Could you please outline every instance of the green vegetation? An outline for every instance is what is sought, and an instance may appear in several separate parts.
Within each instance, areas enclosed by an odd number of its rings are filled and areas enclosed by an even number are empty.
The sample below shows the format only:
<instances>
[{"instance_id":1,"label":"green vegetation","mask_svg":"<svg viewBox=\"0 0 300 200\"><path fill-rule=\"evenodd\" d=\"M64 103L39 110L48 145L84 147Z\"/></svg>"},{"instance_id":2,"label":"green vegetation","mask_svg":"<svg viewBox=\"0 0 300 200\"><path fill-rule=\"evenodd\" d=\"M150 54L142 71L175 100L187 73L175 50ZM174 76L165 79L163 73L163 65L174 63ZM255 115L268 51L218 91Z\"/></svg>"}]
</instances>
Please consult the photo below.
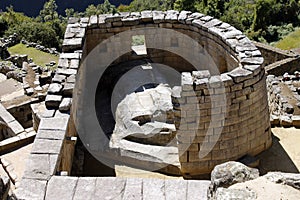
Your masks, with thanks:
<instances>
[{"instance_id":1,"label":"green vegetation","mask_svg":"<svg viewBox=\"0 0 300 200\"><path fill-rule=\"evenodd\" d=\"M277 47L278 48L282 48L280 49L288 50L296 48L300 48L300 30L298 27L296 30L288 35L284 38L278 42L273 45Z\"/></svg>"},{"instance_id":2,"label":"green vegetation","mask_svg":"<svg viewBox=\"0 0 300 200\"><path fill-rule=\"evenodd\" d=\"M15 12L12 7L7 8L6 12L0 13L0 36L16 33L21 37L31 42L37 42L47 47L55 47L60 50L68 17L78 17L95 15L109 13L148 10L167 10L171 9L180 10L189 10L193 12L200 12L220 19L232 25L241 30L251 39L267 43L273 43L282 39L300 25L300 0L134 0L128 5L121 5L117 8L108 1L110 0L105 0L104 3L96 5L89 5L84 12L80 13L71 8L65 10L65 16L58 15L55 0L48 0L44 5L43 9L40 11L40 15L35 18L30 18L21 13Z\"/></svg>"},{"instance_id":3,"label":"green vegetation","mask_svg":"<svg viewBox=\"0 0 300 200\"><path fill-rule=\"evenodd\" d=\"M45 66L45 63L49 63L51 61L55 61L57 64L58 60L58 56L53 55L48 53L43 52L31 47L28 47L27 49L26 45L22 44L18 44L14 46L7 49L9 51L11 55L18 54L27 54L28 56L28 58L32 58L34 62L38 65L43 66Z\"/></svg>"}]
</instances>

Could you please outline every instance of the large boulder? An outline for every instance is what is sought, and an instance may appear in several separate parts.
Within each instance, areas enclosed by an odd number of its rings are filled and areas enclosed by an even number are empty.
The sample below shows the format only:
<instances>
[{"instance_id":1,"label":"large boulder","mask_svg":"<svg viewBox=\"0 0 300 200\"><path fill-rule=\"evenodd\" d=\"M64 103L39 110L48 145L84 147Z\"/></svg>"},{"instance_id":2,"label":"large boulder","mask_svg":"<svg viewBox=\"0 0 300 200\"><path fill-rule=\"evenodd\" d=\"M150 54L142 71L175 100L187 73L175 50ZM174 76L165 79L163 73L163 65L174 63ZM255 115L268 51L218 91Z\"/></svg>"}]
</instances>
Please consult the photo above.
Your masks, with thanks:
<instances>
[{"instance_id":1,"label":"large boulder","mask_svg":"<svg viewBox=\"0 0 300 200\"><path fill-rule=\"evenodd\" d=\"M227 188L232 185L238 183L244 182L246 181L255 179L259 177L259 171L256 169L247 167L247 166L243 164L238 162L231 161L216 166L213 170L211 174L211 185L210 185L208 194L210 198L214 197L218 188Z\"/></svg>"}]
</instances>

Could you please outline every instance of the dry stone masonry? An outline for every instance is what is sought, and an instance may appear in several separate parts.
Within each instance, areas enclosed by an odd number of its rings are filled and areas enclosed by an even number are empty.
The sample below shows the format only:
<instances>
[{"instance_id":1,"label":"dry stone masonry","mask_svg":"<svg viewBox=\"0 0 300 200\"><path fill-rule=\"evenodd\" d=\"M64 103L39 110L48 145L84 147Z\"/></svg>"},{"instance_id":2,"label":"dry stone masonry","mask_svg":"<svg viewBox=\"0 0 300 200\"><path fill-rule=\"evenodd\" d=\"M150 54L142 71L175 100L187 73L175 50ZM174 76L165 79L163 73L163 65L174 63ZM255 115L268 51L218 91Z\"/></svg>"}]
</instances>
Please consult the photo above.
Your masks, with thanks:
<instances>
[{"instance_id":1,"label":"dry stone masonry","mask_svg":"<svg viewBox=\"0 0 300 200\"><path fill-rule=\"evenodd\" d=\"M138 28L150 28L174 30L191 38L203 47L204 52L193 51L192 46L185 46L182 55L157 49L153 45L159 43L167 47L181 47L181 40L164 35L164 40L155 42L154 32L139 32L145 39L147 54L140 57L131 52L110 61L115 65L132 60L147 59L170 66L181 73L181 92L176 97L178 104L173 108L175 119L176 147L178 151L179 170L183 174L197 175L210 173L214 166L230 160L236 160L246 155L256 155L270 147L272 142L271 137L268 106L263 59L260 52L242 32L227 24L211 17L198 13L171 11L144 11L138 12L102 15L79 19L70 17L63 44L63 52L60 56L57 70L48 89L44 104L36 105L36 110L43 110L35 116L39 124L36 139L20 186L14 194L18 199L52 199L58 197L62 199L67 199L82 195L81 189L78 185L92 185L90 189L94 191L94 185L105 188L112 186L117 189L107 195L115 195L121 199L126 199L127 186L131 192L133 182L142 180L94 178L87 179L74 177L58 177L61 171L65 171L70 174L77 133L72 120L74 113L71 112L74 91L75 85L80 87L82 74L81 70L87 65L80 65L88 55L97 45L118 34ZM147 194L148 199L156 199L165 195L168 185L160 181L143 180L144 191L139 195ZM108 45L99 50L99 54L117 55L124 48L131 48L131 34L113 46ZM184 190L187 194L184 199L195 199L194 192L199 192L198 186L208 188L207 183L200 184L196 181L184 181ZM191 54L195 59L210 57L216 68L206 65L204 61L199 62L200 69L195 70L192 63L186 60L185 56ZM58 185L65 185L72 194L67 192L58 192ZM75 112L81 111L82 108L73 108ZM105 196L106 189L96 191L105 192L100 195ZM152 187L159 188L154 192L150 191ZM89 88L79 88L80 93ZM126 181L125 191L116 190L124 187ZM189 188L193 188L193 194L191 194Z\"/></svg>"}]
</instances>

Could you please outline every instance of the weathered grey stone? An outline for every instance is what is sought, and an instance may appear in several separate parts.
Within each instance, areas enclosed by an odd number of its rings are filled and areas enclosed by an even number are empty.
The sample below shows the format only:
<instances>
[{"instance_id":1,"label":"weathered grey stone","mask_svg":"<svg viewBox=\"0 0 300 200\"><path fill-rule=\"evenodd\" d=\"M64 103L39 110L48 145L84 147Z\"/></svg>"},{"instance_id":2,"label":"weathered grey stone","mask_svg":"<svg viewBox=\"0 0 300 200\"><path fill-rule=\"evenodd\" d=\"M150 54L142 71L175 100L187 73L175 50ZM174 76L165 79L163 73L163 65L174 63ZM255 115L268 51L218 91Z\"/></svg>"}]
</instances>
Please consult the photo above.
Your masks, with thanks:
<instances>
[{"instance_id":1,"label":"weathered grey stone","mask_svg":"<svg viewBox=\"0 0 300 200\"><path fill-rule=\"evenodd\" d=\"M49 85L48 92L50 94L59 94L61 92L62 88L63 88L61 84L55 83L53 83Z\"/></svg>"},{"instance_id":2,"label":"weathered grey stone","mask_svg":"<svg viewBox=\"0 0 300 200\"><path fill-rule=\"evenodd\" d=\"M60 58L58 62L58 67L64 68L68 68L69 67L69 63L68 59L62 59Z\"/></svg>"},{"instance_id":3,"label":"weathered grey stone","mask_svg":"<svg viewBox=\"0 0 300 200\"><path fill-rule=\"evenodd\" d=\"M160 23L164 21L165 13L161 11L153 11L153 19L154 23Z\"/></svg>"},{"instance_id":4,"label":"weathered grey stone","mask_svg":"<svg viewBox=\"0 0 300 200\"><path fill-rule=\"evenodd\" d=\"M41 130L39 129L36 135L36 138L44 139L59 140L63 140L65 137L66 133L65 131L55 130Z\"/></svg>"},{"instance_id":5,"label":"weathered grey stone","mask_svg":"<svg viewBox=\"0 0 300 200\"><path fill-rule=\"evenodd\" d=\"M56 176L52 176L48 183L47 188L46 197L45 195L45 200L61 199L68 200L72 200L76 187L76 186L78 179L77 177L68 177L64 176L62 177ZM63 190L62 188L63 186Z\"/></svg>"},{"instance_id":6,"label":"weathered grey stone","mask_svg":"<svg viewBox=\"0 0 300 200\"><path fill-rule=\"evenodd\" d=\"M72 59L70 62L70 68L73 69L78 69L79 67L79 60L75 59Z\"/></svg>"},{"instance_id":7,"label":"weathered grey stone","mask_svg":"<svg viewBox=\"0 0 300 200\"><path fill-rule=\"evenodd\" d=\"M143 189L142 187L143 200L164 199L165 199L165 189L164 180L160 179L143 179Z\"/></svg>"},{"instance_id":8,"label":"weathered grey stone","mask_svg":"<svg viewBox=\"0 0 300 200\"><path fill-rule=\"evenodd\" d=\"M64 118L42 118L40 122L39 129L40 130L59 130L63 131L67 130L68 123L68 119Z\"/></svg>"},{"instance_id":9,"label":"weathered grey stone","mask_svg":"<svg viewBox=\"0 0 300 200\"><path fill-rule=\"evenodd\" d=\"M63 99L60 105L59 106L59 110L62 111L69 111L72 104L72 98L63 98Z\"/></svg>"},{"instance_id":10,"label":"weathered grey stone","mask_svg":"<svg viewBox=\"0 0 300 200\"><path fill-rule=\"evenodd\" d=\"M148 22L153 20L152 13L152 11L142 11L141 14L141 20L145 22Z\"/></svg>"},{"instance_id":11,"label":"weathered grey stone","mask_svg":"<svg viewBox=\"0 0 300 200\"><path fill-rule=\"evenodd\" d=\"M96 199L100 199L104 197L107 199L122 200L122 196L123 197L126 180L127 179L108 177L98 177L96 181L96 188L103 188L100 190L96 190L94 194L95 195L94 198Z\"/></svg>"},{"instance_id":12,"label":"weathered grey stone","mask_svg":"<svg viewBox=\"0 0 300 200\"><path fill-rule=\"evenodd\" d=\"M8 123L14 121L15 119L5 108L0 102L0 119L1 119L6 123Z\"/></svg>"},{"instance_id":13,"label":"weathered grey stone","mask_svg":"<svg viewBox=\"0 0 300 200\"><path fill-rule=\"evenodd\" d=\"M240 67L238 68L237 68L228 73L228 74L234 81L235 82L237 83L242 82L248 79L252 78L252 72L247 70Z\"/></svg>"},{"instance_id":14,"label":"weathered grey stone","mask_svg":"<svg viewBox=\"0 0 300 200\"><path fill-rule=\"evenodd\" d=\"M17 198L15 199L26 200L44 200L45 195L46 191L46 186L47 182L45 181L33 179L30 179L22 178L20 185L13 193L14 193L13 196Z\"/></svg>"},{"instance_id":15,"label":"weathered grey stone","mask_svg":"<svg viewBox=\"0 0 300 200\"><path fill-rule=\"evenodd\" d=\"M143 179L137 178L127 178L126 183L125 189L124 192L123 199L130 200L142 200L142 191Z\"/></svg>"},{"instance_id":16,"label":"weathered grey stone","mask_svg":"<svg viewBox=\"0 0 300 200\"><path fill-rule=\"evenodd\" d=\"M94 197L94 193L96 189L97 191L96 184L96 178L92 177L80 177L78 180L75 192L73 199L74 200L91 199L95 198Z\"/></svg>"},{"instance_id":17,"label":"weathered grey stone","mask_svg":"<svg viewBox=\"0 0 300 200\"><path fill-rule=\"evenodd\" d=\"M82 40L83 42L82 38L73 38L71 39L64 39L63 43L63 47L62 47L64 52L67 52L76 50L81 49L82 45Z\"/></svg>"},{"instance_id":18,"label":"weathered grey stone","mask_svg":"<svg viewBox=\"0 0 300 200\"><path fill-rule=\"evenodd\" d=\"M94 15L93 14L90 18L89 24L87 25L91 28L93 28L97 27L98 23L98 16Z\"/></svg>"},{"instance_id":19,"label":"weathered grey stone","mask_svg":"<svg viewBox=\"0 0 300 200\"><path fill-rule=\"evenodd\" d=\"M288 103L284 103L282 107L284 112L285 112L289 114L293 114L294 110L294 109L292 105Z\"/></svg>"},{"instance_id":20,"label":"weathered grey stone","mask_svg":"<svg viewBox=\"0 0 300 200\"><path fill-rule=\"evenodd\" d=\"M63 95L66 96L72 96L73 92L73 90L75 86L73 83L65 83L64 86L63 91Z\"/></svg>"},{"instance_id":21,"label":"weathered grey stone","mask_svg":"<svg viewBox=\"0 0 300 200\"><path fill-rule=\"evenodd\" d=\"M275 172L268 172L267 174L263 176L263 177L272 182L277 183L288 185L295 188L296 189L300 190L300 174L293 173Z\"/></svg>"},{"instance_id":22,"label":"weathered grey stone","mask_svg":"<svg viewBox=\"0 0 300 200\"><path fill-rule=\"evenodd\" d=\"M241 63L244 64L250 64L259 65L263 64L264 60L264 58L262 57L252 57L250 58L245 58L241 59Z\"/></svg>"},{"instance_id":23,"label":"weathered grey stone","mask_svg":"<svg viewBox=\"0 0 300 200\"><path fill-rule=\"evenodd\" d=\"M222 188L218 188L215 195L214 199L219 200L233 200L231 199L240 200L252 200L257 199L257 195L253 190L247 189L240 189Z\"/></svg>"},{"instance_id":24,"label":"weathered grey stone","mask_svg":"<svg viewBox=\"0 0 300 200\"><path fill-rule=\"evenodd\" d=\"M61 83L65 81L66 77L67 76L63 75L55 74L54 78L52 80L53 83Z\"/></svg>"},{"instance_id":25,"label":"weathered grey stone","mask_svg":"<svg viewBox=\"0 0 300 200\"><path fill-rule=\"evenodd\" d=\"M139 24L140 23L140 19L138 17L132 16L134 17L130 17L124 18L121 20L124 26L134 26Z\"/></svg>"},{"instance_id":26,"label":"weathered grey stone","mask_svg":"<svg viewBox=\"0 0 300 200\"><path fill-rule=\"evenodd\" d=\"M165 21L167 22L174 23L178 21L178 18L179 12L174 10L169 10L166 12Z\"/></svg>"},{"instance_id":27,"label":"weathered grey stone","mask_svg":"<svg viewBox=\"0 0 300 200\"><path fill-rule=\"evenodd\" d=\"M51 94L47 95L45 100L45 104L47 108L58 108L60 104L60 103L62 100L62 96L60 95L49 95Z\"/></svg>"},{"instance_id":28,"label":"weathered grey stone","mask_svg":"<svg viewBox=\"0 0 300 200\"><path fill-rule=\"evenodd\" d=\"M68 83L75 83L76 79L76 75L72 75L68 77L66 81Z\"/></svg>"},{"instance_id":29,"label":"weathered grey stone","mask_svg":"<svg viewBox=\"0 0 300 200\"><path fill-rule=\"evenodd\" d=\"M209 78L211 76L209 70L203 70L199 71L194 71L192 72L192 76L196 79Z\"/></svg>"},{"instance_id":30,"label":"weathered grey stone","mask_svg":"<svg viewBox=\"0 0 300 200\"><path fill-rule=\"evenodd\" d=\"M167 180L166 178L165 183L165 200L185 200L187 196L188 181L180 180Z\"/></svg>"},{"instance_id":31,"label":"weathered grey stone","mask_svg":"<svg viewBox=\"0 0 300 200\"><path fill-rule=\"evenodd\" d=\"M47 109L41 113L40 116L40 117L45 118L52 118L54 116L55 110L49 110Z\"/></svg>"},{"instance_id":32,"label":"weathered grey stone","mask_svg":"<svg viewBox=\"0 0 300 200\"><path fill-rule=\"evenodd\" d=\"M25 131L23 127L22 126L18 121L14 120L14 121L8 123L8 125L15 135L21 134L20 133Z\"/></svg>"},{"instance_id":33,"label":"weathered grey stone","mask_svg":"<svg viewBox=\"0 0 300 200\"><path fill-rule=\"evenodd\" d=\"M254 179L259 177L259 171L256 169L247 167L241 163L232 161L230 161L223 164L217 165L213 170L211 174L211 184L209 190L209 195L210 197L214 197L218 187L228 187L236 183L239 183Z\"/></svg>"},{"instance_id":34,"label":"weathered grey stone","mask_svg":"<svg viewBox=\"0 0 300 200\"><path fill-rule=\"evenodd\" d=\"M30 179L49 180L51 176L55 174L55 172L57 165L58 159L58 155L46 154L30 154L26 163L26 166L23 177Z\"/></svg>"},{"instance_id":35,"label":"weathered grey stone","mask_svg":"<svg viewBox=\"0 0 300 200\"><path fill-rule=\"evenodd\" d=\"M60 154L61 152L63 141L64 140L60 140L44 139L35 139L32 149L31 153L40 154Z\"/></svg>"},{"instance_id":36,"label":"weathered grey stone","mask_svg":"<svg viewBox=\"0 0 300 200\"><path fill-rule=\"evenodd\" d=\"M217 75L215 76L211 76L209 79L209 87L214 88L219 88L223 86L223 82L222 81L221 76ZM224 91L223 93L225 93L225 88Z\"/></svg>"},{"instance_id":37,"label":"weathered grey stone","mask_svg":"<svg viewBox=\"0 0 300 200\"><path fill-rule=\"evenodd\" d=\"M80 59L80 53L61 53L60 56L61 59Z\"/></svg>"},{"instance_id":38,"label":"weathered grey stone","mask_svg":"<svg viewBox=\"0 0 300 200\"><path fill-rule=\"evenodd\" d=\"M73 69L66 69L58 68L57 70L57 74L65 75L66 76L75 75L77 72L77 70Z\"/></svg>"},{"instance_id":39,"label":"weathered grey stone","mask_svg":"<svg viewBox=\"0 0 300 200\"><path fill-rule=\"evenodd\" d=\"M178 21L182 23L185 23L185 21L189 16L192 12L190 11L181 11L178 17Z\"/></svg>"},{"instance_id":40,"label":"weathered grey stone","mask_svg":"<svg viewBox=\"0 0 300 200\"><path fill-rule=\"evenodd\" d=\"M207 193L210 183L210 181L200 180L202 181L189 180L187 184L187 200L200 199L206 200L207 198Z\"/></svg>"}]
</instances>

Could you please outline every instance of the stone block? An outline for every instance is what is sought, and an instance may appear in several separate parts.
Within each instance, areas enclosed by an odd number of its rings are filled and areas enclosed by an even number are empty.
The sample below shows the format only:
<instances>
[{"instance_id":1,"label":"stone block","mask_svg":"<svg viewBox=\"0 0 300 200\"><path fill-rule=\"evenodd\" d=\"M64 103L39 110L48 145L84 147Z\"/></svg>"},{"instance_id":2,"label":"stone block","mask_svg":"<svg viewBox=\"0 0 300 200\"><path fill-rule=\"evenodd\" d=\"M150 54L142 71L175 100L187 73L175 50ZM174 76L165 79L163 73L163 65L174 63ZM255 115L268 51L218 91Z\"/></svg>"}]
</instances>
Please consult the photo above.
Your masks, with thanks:
<instances>
[{"instance_id":1,"label":"stone block","mask_svg":"<svg viewBox=\"0 0 300 200\"><path fill-rule=\"evenodd\" d=\"M15 135L17 135L25 131L23 127L22 126L18 121L14 120L14 121L8 123L8 125Z\"/></svg>"},{"instance_id":2,"label":"stone block","mask_svg":"<svg viewBox=\"0 0 300 200\"><path fill-rule=\"evenodd\" d=\"M73 199L74 200L91 199L95 198L94 197L94 193L97 188L96 187L96 178L92 177L79 177L76 188L75 193Z\"/></svg>"},{"instance_id":3,"label":"stone block","mask_svg":"<svg viewBox=\"0 0 300 200\"><path fill-rule=\"evenodd\" d=\"M178 21L182 23L185 23L185 21L189 16L190 15L193 13L189 11L181 11L178 17Z\"/></svg>"},{"instance_id":4,"label":"stone block","mask_svg":"<svg viewBox=\"0 0 300 200\"><path fill-rule=\"evenodd\" d=\"M60 94L60 93L62 89L63 88L61 84L55 83L51 83L49 86L48 90L48 94Z\"/></svg>"},{"instance_id":5,"label":"stone block","mask_svg":"<svg viewBox=\"0 0 300 200\"><path fill-rule=\"evenodd\" d=\"M72 200L76 187L77 181L78 183L78 178L76 177L72 177L60 176L62 177L57 176L53 176L49 181L47 187L47 191L46 193L45 200L61 199L66 200Z\"/></svg>"},{"instance_id":6,"label":"stone block","mask_svg":"<svg viewBox=\"0 0 300 200\"><path fill-rule=\"evenodd\" d=\"M66 96L72 96L74 87L75 87L75 84L71 83L65 83L64 86L63 91L63 95Z\"/></svg>"},{"instance_id":7,"label":"stone block","mask_svg":"<svg viewBox=\"0 0 300 200\"><path fill-rule=\"evenodd\" d=\"M57 140L63 140L65 138L66 132L61 130L41 130L39 129L36 135L36 138L44 139Z\"/></svg>"},{"instance_id":8,"label":"stone block","mask_svg":"<svg viewBox=\"0 0 300 200\"><path fill-rule=\"evenodd\" d=\"M143 179L137 178L127 178L126 183L125 189L123 197L123 199L130 200L142 200L142 193Z\"/></svg>"},{"instance_id":9,"label":"stone block","mask_svg":"<svg viewBox=\"0 0 300 200\"><path fill-rule=\"evenodd\" d=\"M188 181L182 180L167 180L166 178L165 183L165 200L186 200L187 194L187 187Z\"/></svg>"},{"instance_id":10,"label":"stone block","mask_svg":"<svg viewBox=\"0 0 300 200\"><path fill-rule=\"evenodd\" d=\"M77 70L73 69L68 69L58 68L57 70L57 74L68 76L77 74Z\"/></svg>"},{"instance_id":11,"label":"stone block","mask_svg":"<svg viewBox=\"0 0 300 200\"><path fill-rule=\"evenodd\" d=\"M165 13L161 11L153 11L153 19L154 23L160 23L164 21Z\"/></svg>"},{"instance_id":12,"label":"stone block","mask_svg":"<svg viewBox=\"0 0 300 200\"><path fill-rule=\"evenodd\" d=\"M46 139L37 138L34 142L31 153L34 154L60 154L61 152L62 147L63 143L63 140L58 140Z\"/></svg>"},{"instance_id":13,"label":"stone block","mask_svg":"<svg viewBox=\"0 0 300 200\"><path fill-rule=\"evenodd\" d=\"M165 185L164 180L160 179L143 179L143 190L142 192L143 196L143 200L164 199L165 199Z\"/></svg>"},{"instance_id":14,"label":"stone block","mask_svg":"<svg viewBox=\"0 0 300 200\"><path fill-rule=\"evenodd\" d=\"M179 12L174 10L169 10L167 11L166 12L165 21L167 22L174 23L178 21L178 18Z\"/></svg>"},{"instance_id":15,"label":"stone block","mask_svg":"<svg viewBox=\"0 0 300 200\"><path fill-rule=\"evenodd\" d=\"M40 122L39 130L58 130L65 131L67 129L68 123L68 118L42 118Z\"/></svg>"},{"instance_id":16,"label":"stone block","mask_svg":"<svg viewBox=\"0 0 300 200\"><path fill-rule=\"evenodd\" d=\"M55 74L55 75L52 80L53 83L61 83L65 82L66 78L66 76L65 75Z\"/></svg>"},{"instance_id":17,"label":"stone block","mask_svg":"<svg viewBox=\"0 0 300 200\"><path fill-rule=\"evenodd\" d=\"M62 96L60 95L47 95L45 100L45 104L47 108L58 108L62 100Z\"/></svg>"},{"instance_id":18,"label":"stone block","mask_svg":"<svg viewBox=\"0 0 300 200\"><path fill-rule=\"evenodd\" d=\"M96 28L98 25L98 16L94 15L93 14L90 18L88 26L91 28Z\"/></svg>"},{"instance_id":19,"label":"stone block","mask_svg":"<svg viewBox=\"0 0 300 200\"><path fill-rule=\"evenodd\" d=\"M1 119L6 123L8 123L14 121L15 119L5 108L0 102L0 119Z\"/></svg>"},{"instance_id":20,"label":"stone block","mask_svg":"<svg viewBox=\"0 0 300 200\"><path fill-rule=\"evenodd\" d=\"M142 11L141 14L141 20L144 22L151 22L153 19L152 11Z\"/></svg>"},{"instance_id":21,"label":"stone block","mask_svg":"<svg viewBox=\"0 0 300 200\"><path fill-rule=\"evenodd\" d=\"M96 190L94 194L94 199L101 199L104 197L107 199L122 200L122 195L123 197L125 187L126 179L111 177L98 177L96 181L96 188L101 188L101 190Z\"/></svg>"},{"instance_id":22,"label":"stone block","mask_svg":"<svg viewBox=\"0 0 300 200\"><path fill-rule=\"evenodd\" d=\"M63 99L60 105L59 106L59 110L63 112L69 111L71 107L72 103L72 98L63 98Z\"/></svg>"},{"instance_id":23,"label":"stone block","mask_svg":"<svg viewBox=\"0 0 300 200\"><path fill-rule=\"evenodd\" d=\"M82 38L74 38L70 39L64 39L62 48L64 52L68 52L81 49L83 40Z\"/></svg>"},{"instance_id":24,"label":"stone block","mask_svg":"<svg viewBox=\"0 0 300 200\"><path fill-rule=\"evenodd\" d=\"M44 154L30 154L28 158L26 163L26 167L23 176L24 178L33 179L45 180L49 180L51 176L55 174L58 163L58 155Z\"/></svg>"},{"instance_id":25,"label":"stone block","mask_svg":"<svg viewBox=\"0 0 300 200\"><path fill-rule=\"evenodd\" d=\"M237 68L228 73L229 76L233 79L235 83L239 83L251 78L252 78L252 72L248 70L244 69L240 67L238 68Z\"/></svg>"},{"instance_id":26,"label":"stone block","mask_svg":"<svg viewBox=\"0 0 300 200\"><path fill-rule=\"evenodd\" d=\"M22 178L20 185L13 193L15 193L12 195L16 197L16 199L25 200L44 200L45 195L46 191L46 186L47 182L45 181L33 179L30 179Z\"/></svg>"},{"instance_id":27,"label":"stone block","mask_svg":"<svg viewBox=\"0 0 300 200\"><path fill-rule=\"evenodd\" d=\"M187 184L187 200L193 200L197 199L206 200L207 198L207 193L210 183L210 181L200 180L202 181L189 180Z\"/></svg>"}]
</instances>

